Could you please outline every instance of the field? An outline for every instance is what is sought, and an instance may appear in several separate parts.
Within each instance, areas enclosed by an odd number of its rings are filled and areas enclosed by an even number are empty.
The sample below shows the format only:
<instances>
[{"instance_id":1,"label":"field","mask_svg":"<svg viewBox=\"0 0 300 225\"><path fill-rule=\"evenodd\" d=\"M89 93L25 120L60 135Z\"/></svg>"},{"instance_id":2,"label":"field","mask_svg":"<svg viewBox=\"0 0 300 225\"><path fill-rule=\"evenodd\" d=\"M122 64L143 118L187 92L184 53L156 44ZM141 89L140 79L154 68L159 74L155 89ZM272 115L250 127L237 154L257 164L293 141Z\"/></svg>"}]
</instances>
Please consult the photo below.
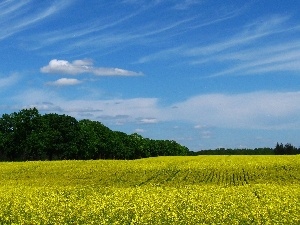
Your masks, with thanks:
<instances>
[{"instance_id":1,"label":"field","mask_svg":"<svg viewBox=\"0 0 300 225\"><path fill-rule=\"evenodd\" d=\"M208 156L186 157L164 157L152 158L130 161L97 160L93 161L61 161L0 163L0 224L300 224L300 155L294 156Z\"/></svg>"}]
</instances>

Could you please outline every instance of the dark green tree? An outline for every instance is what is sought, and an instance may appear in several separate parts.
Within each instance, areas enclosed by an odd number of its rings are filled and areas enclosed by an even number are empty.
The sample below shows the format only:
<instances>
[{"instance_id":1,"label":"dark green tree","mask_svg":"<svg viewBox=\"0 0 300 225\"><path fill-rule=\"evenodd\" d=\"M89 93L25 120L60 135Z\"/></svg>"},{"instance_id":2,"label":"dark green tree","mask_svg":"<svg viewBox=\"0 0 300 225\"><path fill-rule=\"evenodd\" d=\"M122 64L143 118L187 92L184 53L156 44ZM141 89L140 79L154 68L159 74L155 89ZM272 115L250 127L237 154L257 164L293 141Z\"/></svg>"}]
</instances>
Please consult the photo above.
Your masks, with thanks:
<instances>
[{"instance_id":1,"label":"dark green tree","mask_svg":"<svg viewBox=\"0 0 300 225\"><path fill-rule=\"evenodd\" d=\"M86 119L79 121L80 132L78 140L78 147L79 155L84 159L104 159L109 154L108 152L110 147L109 144L112 138L113 134L113 133L109 128L105 126L101 123L97 121L93 121Z\"/></svg>"},{"instance_id":2,"label":"dark green tree","mask_svg":"<svg viewBox=\"0 0 300 225\"><path fill-rule=\"evenodd\" d=\"M54 113L40 115L37 109L24 109L20 111L9 114L3 114L0 120L0 160L7 160L11 161L22 160L50 160L73 159L135 159L153 156L174 155L186 155L189 150L185 147L180 145L174 141L166 140L153 140L143 137L136 133L129 135L123 132L111 130L98 121L92 121L86 119L79 121L72 117L67 115L61 115Z\"/></svg>"},{"instance_id":3,"label":"dark green tree","mask_svg":"<svg viewBox=\"0 0 300 225\"><path fill-rule=\"evenodd\" d=\"M290 155L298 154L297 153L297 148L292 145L293 144L288 143L284 146L285 154Z\"/></svg>"},{"instance_id":4,"label":"dark green tree","mask_svg":"<svg viewBox=\"0 0 300 225\"><path fill-rule=\"evenodd\" d=\"M0 128L2 135L2 142L3 148L2 153L7 159L12 160L26 160L28 155L31 155L30 150L27 146L32 143L30 141L30 137L33 132L37 130L37 122L40 117L40 115L37 109L33 108L34 109L23 109L17 113L15 112L9 115L5 113L0 120Z\"/></svg>"},{"instance_id":5,"label":"dark green tree","mask_svg":"<svg viewBox=\"0 0 300 225\"><path fill-rule=\"evenodd\" d=\"M277 141L276 147L275 145L274 153L277 155L283 155L284 153L284 147L282 143L280 145Z\"/></svg>"},{"instance_id":6,"label":"dark green tree","mask_svg":"<svg viewBox=\"0 0 300 225\"><path fill-rule=\"evenodd\" d=\"M80 129L78 122L75 118L65 115L61 115L50 113L52 114L47 114L43 115L44 131L44 140L46 148L46 153L49 160L58 159L77 159L78 157L77 138L79 137Z\"/></svg>"},{"instance_id":7,"label":"dark green tree","mask_svg":"<svg viewBox=\"0 0 300 225\"><path fill-rule=\"evenodd\" d=\"M132 133L134 134L129 135L130 141L130 148L131 148L133 153L133 157L136 159L141 158L145 158L150 157L150 153L148 150L147 145L146 147L146 142L142 136L136 133Z\"/></svg>"}]
</instances>

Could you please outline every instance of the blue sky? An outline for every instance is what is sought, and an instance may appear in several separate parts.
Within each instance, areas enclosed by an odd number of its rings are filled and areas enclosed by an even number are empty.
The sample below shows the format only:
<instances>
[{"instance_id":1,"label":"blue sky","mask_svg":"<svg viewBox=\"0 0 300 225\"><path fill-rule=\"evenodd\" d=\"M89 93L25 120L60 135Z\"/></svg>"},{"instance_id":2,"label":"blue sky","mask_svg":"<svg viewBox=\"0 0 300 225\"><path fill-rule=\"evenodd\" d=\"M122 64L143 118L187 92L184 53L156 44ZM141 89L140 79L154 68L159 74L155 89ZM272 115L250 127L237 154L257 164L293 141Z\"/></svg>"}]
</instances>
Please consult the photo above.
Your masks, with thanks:
<instances>
[{"instance_id":1,"label":"blue sky","mask_svg":"<svg viewBox=\"0 0 300 225\"><path fill-rule=\"evenodd\" d=\"M190 0L117 0L113 1L91 0L65 0L49 1L27 0L3 0L0 4L0 113L12 113L24 108L37 107L41 113L55 113L71 115L79 119L88 119L100 121L111 129L131 133L137 132L143 136L156 139L172 139L194 150L221 148L237 148L274 147L276 142L291 143L296 146L300 146L299 134L300 122L300 2L295 0L226 1Z\"/></svg>"}]
</instances>

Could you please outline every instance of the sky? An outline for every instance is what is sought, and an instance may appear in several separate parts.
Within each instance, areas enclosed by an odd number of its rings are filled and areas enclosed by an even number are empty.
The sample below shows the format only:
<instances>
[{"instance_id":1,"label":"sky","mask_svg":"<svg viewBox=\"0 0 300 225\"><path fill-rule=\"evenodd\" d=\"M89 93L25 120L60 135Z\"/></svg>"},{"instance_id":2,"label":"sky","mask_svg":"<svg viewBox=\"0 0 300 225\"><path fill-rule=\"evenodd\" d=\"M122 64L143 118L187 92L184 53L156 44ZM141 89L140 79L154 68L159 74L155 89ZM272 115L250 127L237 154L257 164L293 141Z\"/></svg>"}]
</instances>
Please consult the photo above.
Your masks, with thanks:
<instances>
[{"instance_id":1,"label":"sky","mask_svg":"<svg viewBox=\"0 0 300 225\"><path fill-rule=\"evenodd\" d=\"M300 146L300 18L299 10L300 4L299 0L251 0L247 1L233 0L146 0L53 0L49 1L29 0L1 0L0 8L0 114L16 112L22 109L36 107L41 114L54 113L70 115L79 120L88 119L101 122L110 129L124 132L128 134L138 133L147 138L174 140L194 151L219 148L244 148L275 147L276 143L290 143L297 147Z\"/></svg>"}]
</instances>

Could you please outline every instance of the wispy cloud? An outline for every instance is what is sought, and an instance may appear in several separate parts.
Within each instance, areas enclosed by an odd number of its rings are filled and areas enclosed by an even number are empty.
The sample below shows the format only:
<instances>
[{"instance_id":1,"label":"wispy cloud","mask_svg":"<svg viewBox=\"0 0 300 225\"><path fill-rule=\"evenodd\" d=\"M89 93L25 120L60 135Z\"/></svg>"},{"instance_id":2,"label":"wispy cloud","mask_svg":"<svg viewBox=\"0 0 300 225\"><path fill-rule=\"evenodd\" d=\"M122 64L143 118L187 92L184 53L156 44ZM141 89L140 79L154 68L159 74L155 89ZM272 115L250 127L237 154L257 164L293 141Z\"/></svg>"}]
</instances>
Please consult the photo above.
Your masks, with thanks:
<instances>
[{"instance_id":1,"label":"wispy cloud","mask_svg":"<svg viewBox=\"0 0 300 225\"><path fill-rule=\"evenodd\" d=\"M38 49L46 47L50 45L58 44L73 41L70 45L71 47L73 42L74 45L78 45L82 46L87 45L87 46L92 44L95 46L94 40L98 40L98 42L104 44L107 42L103 40L111 38L111 42L114 43L114 42L119 43L112 37L117 34L103 35L103 31L109 31L120 25L129 21L133 18L142 13L146 9L142 8L132 13L124 15L120 15L116 18L111 16L99 21L100 20L94 20L87 23L83 21L83 22L74 26L68 27L64 27L57 30L52 30L45 33L40 34L36 37L31 37L37 41L36 46L31 49ZM92 38L89 38L91 34ZM102 41L99 41L100 38Z\"/></svg>"},{"instance_id":2,"label":"wispy cloud","mask_svg":"<svg viewBox=\"0 0 300 225\"><path fill-rule=\"evenodd\" d=\"M193 6L200 4L203 4L203 0L183 0L185 1L181 1L174 6L174 9L180 10L184 10L188 9Z\"/></svg>"},{"instance_id":3,"label":"wispy cloud","mask_svg":"<svg viewBox=\"0 0 300 225\"><path fill-rule=\"evenodd\" d=\"M173 48L169 48L140 58L137 62L144 63L156 60L167 60L175 57L180 58L191 65L198 66L215 64L219 64L219 71L209 74L208 77L214 77L226 75L233 75L238 76L243 75L267 73L279 71L287 71L300 72L300 48L298 39L285 39L286 34L294 34L300 31L300 25L289 25L290 16L282 16L276 15L263 20L258 20L252 23L245 25L241 32L239 32L228 38L222 41L206 45L192 47L187 45ZM260 45L261 41L267 41L268 44Z\"/></svg>"},{"instance_id":4,"label":"wispy cloud","mask_svg":"<svg viewBox=\"0 0 300 225\"><path fill-rule=\"evenodd\" d=\"M99 76L137 76L144 75L140 72L136 72L117 68L93 67L93 62L90 60L76 60L72 62L71 63L65 60L60 60L54 59L50 61L48 65L41 68L40 71L43 73L67 74L75 75L85 73L90 73Z\"/></svg>"},{"instance_id":5,"label":"wispy cloud","mask_svg":"<svg viewBox=\"0 0 300 225\"><path fill-rule=\"evenodd\" d=\"M12 85L18 82L19 78L20 77L16 74L14 74L4 77L0 77L0 87L2 91L3 89L11 87Z\"/></svg>"},{"instance_id":6,"label":"wispy cloud","mask_svg":"<svg viewBox=\"0 0 300 225\"><path fill-rule=\"evenodd\" d=\"M60 11L70 4L70 2L66 0L62 1L54 1L50 4L47 5L33 0L17 1L14 0L10 1L5 1L0 4L0 16L1 20L0 25L0 41L12 35L29 28L33 25L37 24L52 15ZM39 8L36 4L40 4Z\"/></svg>"},{"instance_id":7,"label":"wispy cloud","mask_svg":"<svg viewBox=\"0 0 300 225\"><path fill-rule=\"evenodd\" d=\"M11 16L12 15L17 16L18 14L17 15L18 10L22 9L22 7L24 7L31 1L29 0L27 0L22 1L14 1L16 2L10 1L4 1L1 3L0 4L0 10L1 8L0 16L2 19L6 19L7 16Z\"/></svg>"},{"instance_id":8,"label":"wispy cloud","mask_svg":"<svg viewBox=\"0 0 300 225\"><path fill-rule=\"evenodd\" d=\"M199 54L199 51L202 55L206 47L189 47L187 43L175 47L167 48L151 54L142 57L135 63L144 63L157 60L164 60L176 57L176 58L181 57L190 57ZM216 24L220 23L238 16L248 7L246 6L228 11L219 14L212 19L206 19L200 20L200 18L191 18L189 23L185 25L185 29L177 31L177 35L187 32L192 30L199 29ZM220 46L218 44L214 48L220 50ZM207 47L207 48L211 50L212 46ZM231 46L235 42L232 40ZM228 42L227 45L231 45Z\"/></svg>"},{"instance_id":9,"label":"wispy cloud","mask_svg":"<svg viewBox=\"0 0 300 225\"><path fill-rule=\"evenodd\" d=\"M168 58L172 57L177 54L178 55L187 48L183 47L182 45L181 47L177 47L171 48L157 52L150 54L146 56L141 57L136 63L144 63L151 62L157 60L161 60L170 59Z\"/></svg>"},{"instance_id":10,"label":"wispy cloud","mask_svg":"<svg viewBox=\"0 0 300 225\"><path fill-rule=\"evenodd\" d=\"M288 25L289 16L279 17L281 16L274 16L263 22L258 22L245 26L244 31L227 40L218 43L200 47L191 48L184 53L190 57L192 65L214 64L218 63L220 68L218 72L215 72L209 75L209 77L215 77L227 75L233 75L237 76L253 74L258 74L282 71L287 71L300 72L300 58L299 60L300 52L299 40L295 39L285 39L284 36L289 33L291 34L296 33L300 30L300 26L296 25ZM266 44L262 45L259 43L263 40L269 40Z\"/></svg>"},{"instance_id":11,"label":"wispy cloud","mask_svg":"<svg viewBox=\"0 0 300 225\"><path fill-rule=\"evenodd\" d=\"M228 61L234 62L238 61L238 63L230 68L220 71L209 76L214 77L226 75L240 75L258 74L274 72L290 71L299 72L300 70L300 48L298 42L292 42L287 44L290 46L285 51L282 47L282 45L274 45L272 51L269 51L269 48L267 46L266 48L262 47L258 50L256 49L248 50L245 52L239 52L228 54L223 55L215 57L214 61Z\"/></svg>"},{"instance_id":12,"label":"wispy cloud","mask_svg":"<svg viewBox=\"0 0 300 225\"><path fill-rule=\"evenodd\" d=\"M201 0L161 0L153 0L149 1L145 0L123 0L122 3L127 4L141 5L145 5L156 6L160 4L163 4L168 3L168 6L173 9L180 10L185 10L193 6L201 4L205 1Z\"/></svg>"},{"instance_id":13,"label":"wispy cloud","mask_svg":"<svg viewBox=\"0 0 300 225\"><path fill-rule=\"evenodd\" d=\"M58 52L65 54L72 52L76 49L78 55L80 48L82 54L98 51L102 54L120 49L125 49L133 43L136 45L148 46L158 42L171 44L170 40L176 39L176 36L180 36L187 32L227 20L236 16L241 12L240 8L219 13L214 19L205 19L200 16L199 13L185 14L174 17L169 17L166 11L174 13L174 5L178 7L197 5L196 1L187 1L186 2L176 1L177 2L155 1L148 2L146 1L123 1L124 4L135 4L129 13L109 16L101 20L92 20L83 21L75 26L71 27L66 27L58 23L58 29L49 31L35 35L26 40L27 45L29 50L36 50L47 49L47 47L56 47L51 49L51 53ZM167 8L163 11L161 9L162 6L158 7L158 11L153 15L156 5L165 4ZM144 23L139 23L144 20L145 13L149 18L156 17ZM172 45L179 44L175 40ZM162 18L157 20L160 15ZM148 4L144 6L143 2ZM135 23L135 26L130 25Z\"/></svg>"},{"instance_id":14,"label":"wispy cloud","mask_svg":"<svg viewBox=\"0 0 300 225\"><path fill-rule=\"evenodd\" d=\"M252 44L257 40L273 35L286 32L292 29L290 28L286 28L282 27L283 23L287 21L289 17L285 16L283 17L279 16L275 16L268 19L264 22L258 21L254 23L249 24L245 26L243 31L230 38L227 40L209 45L199 47L195 47L188 50L186 54L190 56L205 56L215 54L230 49L247 45Z\"/></svg>"},{"instance_id":15,"label":"wispy cloud","mask_svg":"<svg viewBox=\"0 0 300 225\"><path fill-rule=\"evenodd\" d=\"M81 29L78 29L78 26L73 28L68 28L58 31L51 31L46 33L33 36L30 42L34 41L34 46L28 48L32 50L39 50L46 47L53 46L60 46L59 50L54 50L61 52L72 52L75 48L78 53L78 46L86 52L91 51L96 51L112 49L115 50L119 48L125 48L133 43L141 45L148 45L157 41L160 39L166 39L170 36L182 33L188 23L196 19L194 17L190 17L171 22L167 22L164 24L148 24L141 26L137 26L129 30L127 29L118 28L119 22L114 22L110 24L99 25L91 22L92 25L86 24L81 25ZM124 19L120 19L120 24L121 23L127 20L123 18ZM193 29L192 27L187 29Z\"/></svg>"}]
</instances>

